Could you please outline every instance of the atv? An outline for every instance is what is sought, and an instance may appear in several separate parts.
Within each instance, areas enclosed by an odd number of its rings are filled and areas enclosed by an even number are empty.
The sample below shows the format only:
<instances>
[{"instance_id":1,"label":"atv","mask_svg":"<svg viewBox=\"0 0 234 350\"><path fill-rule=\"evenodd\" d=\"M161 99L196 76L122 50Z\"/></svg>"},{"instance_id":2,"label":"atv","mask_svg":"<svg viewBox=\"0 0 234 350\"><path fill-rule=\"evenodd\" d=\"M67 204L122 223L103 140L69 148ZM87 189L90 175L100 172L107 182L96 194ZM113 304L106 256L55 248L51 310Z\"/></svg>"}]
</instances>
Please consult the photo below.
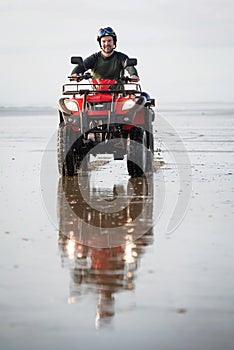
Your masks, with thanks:
<instances>
[{"instance_id":1,"label":"atv","mask_svg":"<svg viewBox=\"0 0 234 350\"><path fill-rule=\"evenodd\" d=\"M58 167L60 175L65 176L76 176L81 169L89 169L90 155L96 156L100 154L112 154L115 160L123 160L126 155L128 173L132 177L140 177L152 174L154 149L153 130L154 112L155 100L151 98L148 94L142 91L140 85L131 81L130 77L124 76L119 80L99 79L93 79L89 71L77 77L77 81L62 85L62 96L59 100L59 124L57 140L57 147ZM71 57L71 64L83 65L83 59L80 57ZM128 58L125 63L125 68L128 66L135 66L138 60ZM88 80L88 83L84 83L83 80Z\"/></svg>"}]
</instances>

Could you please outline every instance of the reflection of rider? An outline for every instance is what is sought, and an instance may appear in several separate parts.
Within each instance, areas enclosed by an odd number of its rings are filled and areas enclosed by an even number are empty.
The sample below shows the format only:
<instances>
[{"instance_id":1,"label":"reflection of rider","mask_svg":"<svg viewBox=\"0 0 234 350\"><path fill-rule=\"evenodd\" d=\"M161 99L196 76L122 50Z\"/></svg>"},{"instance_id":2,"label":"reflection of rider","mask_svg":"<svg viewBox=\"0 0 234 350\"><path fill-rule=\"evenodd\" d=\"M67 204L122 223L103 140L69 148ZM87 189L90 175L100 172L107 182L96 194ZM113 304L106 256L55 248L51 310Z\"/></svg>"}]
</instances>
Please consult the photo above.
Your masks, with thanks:
<instances>
[{"instance_id":1,"label":"reflection of rider","mask_svg":"<svg viewBox=\"0 0 234 350\"><path fill-rule=\"evenodd\" d=\"M117 37L113 29L109 27L105 27L107 28L102 28L98 31L97 40L99 43L101 51L93 54L85 59L83 66L77 66L73 69L72 74L72 80L76 80L78 74L83 73L90 68L92 71L92 75L94 79L100 79L98 78L117 80L123 75L124 71L124 64L128 56L123 53L115 51L114 50L116 46ZM139 79L137 70L132 66L126 68L130 76L131 80L137 82Z\"/></svg>"},{"instance_id":2,"label":"reflection of rider","mask_svg":"<svg viewBox=\"0 0 234 350\"><path fill-rule=\"evenodd\" d=\"M122 238L121 244L107 248L96 247L91 245L92 243L96 244L102 237L86 230L83 223L88 220L96 227L101 225L102 223L96 209L94 209L85 202L78 185L85 185L82 181L81 177L68 179L64 178L60 178L58 189L59 242L60 249L63 265L70 265L71 277L69 303L75 303L80 296L91 290L98 296L96 311L95 324L96 328L109 325L115 313L115 295L121 291L126 290L130 291L134 289L135 272L138 266L138 262L144 251L144 246L152 244L153 234L152 229L149 229L136 240L134 238L134 227L131 227L131 223L128 219L132 218L142 206L145 197L154 195L153 194L143 180L131 179L128 184L128 191L132 194L126 193L129 198L126 211L119 213L121 225L126 226L126 233ZM99 189L95 187L95 191L92 190L87 177L83 177L87 180L88 193L92 199L96 191L100 194ZM145 221L149 220L151 214L151 206L148 207L149 213L145 216ZM112 220L115 221L115 213L113 213ZM89 240L84 239L84 236L89 238ZM113 193L114 199L117 194ZM89 244L84 245L84 241Z\"/></svg>"}]
</instances>

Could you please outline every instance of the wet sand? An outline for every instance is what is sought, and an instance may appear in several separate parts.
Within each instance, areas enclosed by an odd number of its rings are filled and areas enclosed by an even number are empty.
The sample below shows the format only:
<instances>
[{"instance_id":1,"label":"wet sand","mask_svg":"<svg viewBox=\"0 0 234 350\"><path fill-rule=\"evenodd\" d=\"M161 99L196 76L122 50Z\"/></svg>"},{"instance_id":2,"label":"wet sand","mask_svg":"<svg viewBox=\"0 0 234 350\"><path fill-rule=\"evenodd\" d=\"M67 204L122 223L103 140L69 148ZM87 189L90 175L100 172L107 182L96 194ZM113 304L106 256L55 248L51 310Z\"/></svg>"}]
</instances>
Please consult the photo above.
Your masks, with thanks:
<instances>
[{"instance_id":1,"label":"wet sand","mask_svg":"<svg viewBox=\"0 0 234 350\"><path fill-rule=\"evenodd\" d=\"M234 184L233 180L234 150L234 107L229 105L188 105L184 106L166 106L159 111L155 146L163 151L155 153L156 168L153 178L144 180L131 180L127 174L125 162L119 161L99 164L78 178L61 180L57 172L55 134L57 126L57 113L52 110L0 110L0 140L1 161L0 176L1 180L0 293L0 345L3 350L80 349L159 349L178 350L197 349L233 350L234 298L234 282L233 269L234 261L233 244ZM112 207L116 202L119 207L118 215L111 213ZM99 213L102 201L106 204L106 212ZM85 189L85 194L80 193L80 188Z\"/></svg>"}]
</instances>

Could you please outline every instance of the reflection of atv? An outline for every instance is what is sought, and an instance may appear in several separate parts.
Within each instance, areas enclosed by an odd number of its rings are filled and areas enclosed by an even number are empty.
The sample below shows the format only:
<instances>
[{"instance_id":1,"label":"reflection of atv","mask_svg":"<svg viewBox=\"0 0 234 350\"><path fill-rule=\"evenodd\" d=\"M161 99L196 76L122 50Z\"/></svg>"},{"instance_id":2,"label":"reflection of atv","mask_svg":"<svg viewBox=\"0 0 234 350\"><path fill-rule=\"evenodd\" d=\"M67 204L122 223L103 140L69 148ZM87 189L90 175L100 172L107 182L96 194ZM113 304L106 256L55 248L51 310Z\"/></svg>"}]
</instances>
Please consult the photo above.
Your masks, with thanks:
<instances>
[{"instance_id":1,"label":"reflection of atv","mask_svg":"<svg viewBox=\"0 0 234 350\"><path fill-rule=\"evenodd\" d=\"M84 300L85 296L94 293L99 296L96 311L95 326L99 327L110 323L115 314L115 296L122 291L135 289L135 279L140 260L146 252L145 247L153 243L153 208L154 198L152 178L131 178L118 184L113 178L113 185L103 190L97 182L93 183L87 174L79 173L77 177L63 177L59 179L57 197L57 201L59 228L59 243L62 265L70 268L70 293L68 303L74 303ZM106 202L106 206L114 208L119 196L122 204L126 196L125 209L121 205L118 212L109 212L101 211L96 204L93 208L89 203L94 204L96 199L103 198ZM134 224L135 217L140 216L141 211L143 214L138 224ZM86 197L82 191L83 187L87 189ZM113 232L114 224L118 230Z\"/></svg>"},{"instance_id":2,"label":"reflection of atv","mask_svg":"<svg viewBox=\"0 0 234 350\"><path fill-rule=\"evenodd\" d=\"M63 85L63 96L59 101L59 112L58 149L58 165L60 174L63 175L73 176L77 174L78 170L83 167L87 167L90 154L94 155L108 153L113 155L115 159L123 159L127 153L127 164L128 172L131 177L140 177L147 173L152 173L154 146L152 124L154 120L154 112L152 108L154 105L154 99L150 99L147 93L142 92L139 84L131 83L130 78L124 76L120 81L103 79L93 80L89 72L77 77L77 83L72 83ZM82 65L83 61L81 57L72 57L71 62ZM136 65L136 59L126 59L126 66ZM84 79L91 79L90 83L78 83Z\"/></svg>"},{"instance_id":3,"label":"reflection of atv","mask_svg":"<svg viewBox=\"0 0 234 350\"><path fill-rule=\"evenodd\" d=\"M83 245L99 248L115 247L125 244L126 240L130 233L134 242L139 239L148 232L152 231L153 223L153 178L144 178L140 179L134 178L130 178L126 183L118 184L114 184L107 189L102 189L96 186L92 188L91 182L88 176L79 173L77 177L70 178L64 177L59 179L58 194L58 207L59 229L62 234L79 242Z\"/></svg>"}]
</instances>

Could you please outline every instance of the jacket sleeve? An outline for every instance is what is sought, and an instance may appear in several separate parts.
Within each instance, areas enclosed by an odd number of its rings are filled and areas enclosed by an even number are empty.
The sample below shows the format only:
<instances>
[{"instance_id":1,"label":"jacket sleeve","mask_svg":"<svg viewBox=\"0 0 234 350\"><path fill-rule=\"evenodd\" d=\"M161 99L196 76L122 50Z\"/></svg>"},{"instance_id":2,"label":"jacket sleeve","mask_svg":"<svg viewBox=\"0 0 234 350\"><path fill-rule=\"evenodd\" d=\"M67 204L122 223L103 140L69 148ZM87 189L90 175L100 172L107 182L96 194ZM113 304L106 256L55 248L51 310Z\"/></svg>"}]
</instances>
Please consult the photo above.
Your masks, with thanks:
<instances>
[{"instance_id":1,"label":"jacket sleeve","mask_svg":"<svg viewBox=\"0 0 234 350\"><path fill-rule=\"evenodd\" d=\"M83 73L89 69L93 69L95 67L97 60L97 54L92 54L92 55L88 57L84 60L84 66L78 65L73 69L71 74L78 74Z\"/></svg>"}]
</instances>

